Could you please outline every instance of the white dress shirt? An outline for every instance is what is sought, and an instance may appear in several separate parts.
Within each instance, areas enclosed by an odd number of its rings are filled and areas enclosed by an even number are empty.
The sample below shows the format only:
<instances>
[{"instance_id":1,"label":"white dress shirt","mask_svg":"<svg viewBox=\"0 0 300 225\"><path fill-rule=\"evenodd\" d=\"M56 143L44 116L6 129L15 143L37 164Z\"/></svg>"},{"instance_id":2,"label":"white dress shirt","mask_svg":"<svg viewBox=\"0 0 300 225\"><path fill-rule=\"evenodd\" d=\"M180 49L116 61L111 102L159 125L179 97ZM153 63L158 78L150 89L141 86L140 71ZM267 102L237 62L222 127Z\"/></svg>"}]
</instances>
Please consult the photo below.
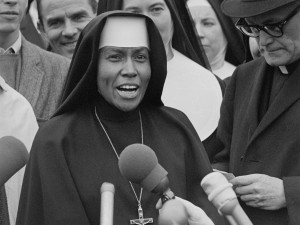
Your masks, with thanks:
<instances>
[{"instance_id":1,"label":"white dress shirt","mask_svg":"<svg viewBox=\"0 0 300 225\"><path fill-rule=\"evenodd\" d=\"M5 83L4 79L0 75L0 138L4 136L13 136L17 138L23 142L29 152L35 135L38 129L38 125L32 108L29 102L20 94L12 88ZM5 183L5 188L7 197L10 225L15 225L20 195L24 172L24 167L20 170Z\"/></svg>"},{"instance_id":2,"label":"white dress shirt","mask_svg":"<svg viewBox=\"0 0 300 225\"><path fill-rule=\"evenodd\" d=\"M5 49L4 49L0 47L0 54L11 54L7 52L10 52L12 48L13 52L14 53L16 54L20 52L22 40L22 36L20 31L19 30L19 34L18 38L9 48Z\"/></svg>"}]
</instances>

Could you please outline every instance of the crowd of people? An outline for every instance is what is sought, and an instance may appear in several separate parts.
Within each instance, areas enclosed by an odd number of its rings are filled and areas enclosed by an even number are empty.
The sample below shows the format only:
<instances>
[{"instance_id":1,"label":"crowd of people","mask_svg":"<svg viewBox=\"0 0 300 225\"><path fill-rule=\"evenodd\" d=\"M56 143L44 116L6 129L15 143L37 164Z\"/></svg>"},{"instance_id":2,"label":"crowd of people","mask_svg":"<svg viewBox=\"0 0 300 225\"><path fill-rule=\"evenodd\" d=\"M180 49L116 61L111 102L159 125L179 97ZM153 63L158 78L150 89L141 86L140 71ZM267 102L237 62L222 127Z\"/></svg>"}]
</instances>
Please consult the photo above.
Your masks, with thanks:
<instances>
[{"instance_id":1,"label":"crowd of people","mask_svg":"<svg viewBox=\"0 0 300 225\"><path fill-rule=\"evenodd\" d=\"M200 185L203 178L214 171L233 174L229 181L242 208L254 225L300 225L300 151L299 124L300 98L300 0L94 0L0 0L0 156L3 136L12 136L23 142L29 154L29 160L25 166L0 186L0 225L100 224L101 183L108 182L115 186L114 224L158 224L159 209L164 207L159 195L148 191L139 184L127 180L121 173L118 166L119 156L126 147L135 143L143 144L153 149L161 166L167 171L170 187L185 208L189 225L225 225L231 223L210 201Z\"/></svg>"}]
</instances>

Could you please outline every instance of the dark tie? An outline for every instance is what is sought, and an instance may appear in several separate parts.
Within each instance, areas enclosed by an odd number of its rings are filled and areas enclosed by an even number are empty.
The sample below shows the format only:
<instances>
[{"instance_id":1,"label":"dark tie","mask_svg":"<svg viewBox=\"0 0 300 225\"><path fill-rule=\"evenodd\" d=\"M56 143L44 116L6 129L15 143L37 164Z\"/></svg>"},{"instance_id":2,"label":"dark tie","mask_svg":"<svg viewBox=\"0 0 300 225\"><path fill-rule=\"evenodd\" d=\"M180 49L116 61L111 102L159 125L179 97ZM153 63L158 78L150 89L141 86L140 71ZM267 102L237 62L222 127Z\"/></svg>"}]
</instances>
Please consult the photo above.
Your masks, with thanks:
<instances>
[{"instance_id":1,"label":"dark tie","mask_svg":"<svg viewBox=\"0 0 300 225\"><path fill-rule=\"evenodd\" d=\"M1 187L0 188L0 225L7 225L11 224L9 222L9 216L7 202L5 187L3 186Z\"/></svg>"}]
</instances>

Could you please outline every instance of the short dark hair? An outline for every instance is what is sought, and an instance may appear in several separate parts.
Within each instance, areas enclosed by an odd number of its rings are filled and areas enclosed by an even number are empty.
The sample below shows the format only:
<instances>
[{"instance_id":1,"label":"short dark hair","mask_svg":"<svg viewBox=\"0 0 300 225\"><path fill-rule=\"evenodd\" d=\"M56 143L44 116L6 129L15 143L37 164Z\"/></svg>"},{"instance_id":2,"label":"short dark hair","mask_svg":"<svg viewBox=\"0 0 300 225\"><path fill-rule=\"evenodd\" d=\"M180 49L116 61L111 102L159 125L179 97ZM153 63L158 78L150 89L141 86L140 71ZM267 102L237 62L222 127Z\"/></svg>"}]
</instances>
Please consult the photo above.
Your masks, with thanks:
<instances>
[{"instance_id":1,"label":"short dark hair","mask_svg":"<svg viewBox=\"0 0 300 225\"><path fill-rule=\"evenodd\" d=\"M37 7L38 17L40 24L43 25L42 17L41 12L41 1L43 0L36 0ZM96 13L97 12L98 2L97 0L87 0L90 5L92 9L93 13Z\"/></svg>"}]
</instances>

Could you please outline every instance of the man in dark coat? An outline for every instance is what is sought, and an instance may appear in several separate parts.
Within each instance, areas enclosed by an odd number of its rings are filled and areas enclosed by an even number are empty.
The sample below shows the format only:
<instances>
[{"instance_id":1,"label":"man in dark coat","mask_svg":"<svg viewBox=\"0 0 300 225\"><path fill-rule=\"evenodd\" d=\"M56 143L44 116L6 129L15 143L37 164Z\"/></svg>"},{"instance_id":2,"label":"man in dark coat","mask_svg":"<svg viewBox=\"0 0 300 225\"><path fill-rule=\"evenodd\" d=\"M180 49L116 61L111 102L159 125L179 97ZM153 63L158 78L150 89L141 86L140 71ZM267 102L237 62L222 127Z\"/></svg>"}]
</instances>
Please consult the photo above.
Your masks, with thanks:
<instances>
[{"instance_id":1,"label":"man in dark coat","mask_svg":"<svg viewBox=\"0 0 300 225\"><path fill-rule=\"evenodd\" d=\"M299 134L300 126L299 114L300 110L300 25L300 0L225 0L222 5L223 12L232 17L238 17L237 27L248 36L255 37L263 57L242 65L236 69L227 88L222 106L218 130L218 136L225 145L225 149L215 157L215 167L220 168L227 166L228 170L237 177L230 181L236 187L235 191L240 197L241 204L252 221L254 225L271 225L300 224L300 138Z\"/></svg>"}]
</instances>

